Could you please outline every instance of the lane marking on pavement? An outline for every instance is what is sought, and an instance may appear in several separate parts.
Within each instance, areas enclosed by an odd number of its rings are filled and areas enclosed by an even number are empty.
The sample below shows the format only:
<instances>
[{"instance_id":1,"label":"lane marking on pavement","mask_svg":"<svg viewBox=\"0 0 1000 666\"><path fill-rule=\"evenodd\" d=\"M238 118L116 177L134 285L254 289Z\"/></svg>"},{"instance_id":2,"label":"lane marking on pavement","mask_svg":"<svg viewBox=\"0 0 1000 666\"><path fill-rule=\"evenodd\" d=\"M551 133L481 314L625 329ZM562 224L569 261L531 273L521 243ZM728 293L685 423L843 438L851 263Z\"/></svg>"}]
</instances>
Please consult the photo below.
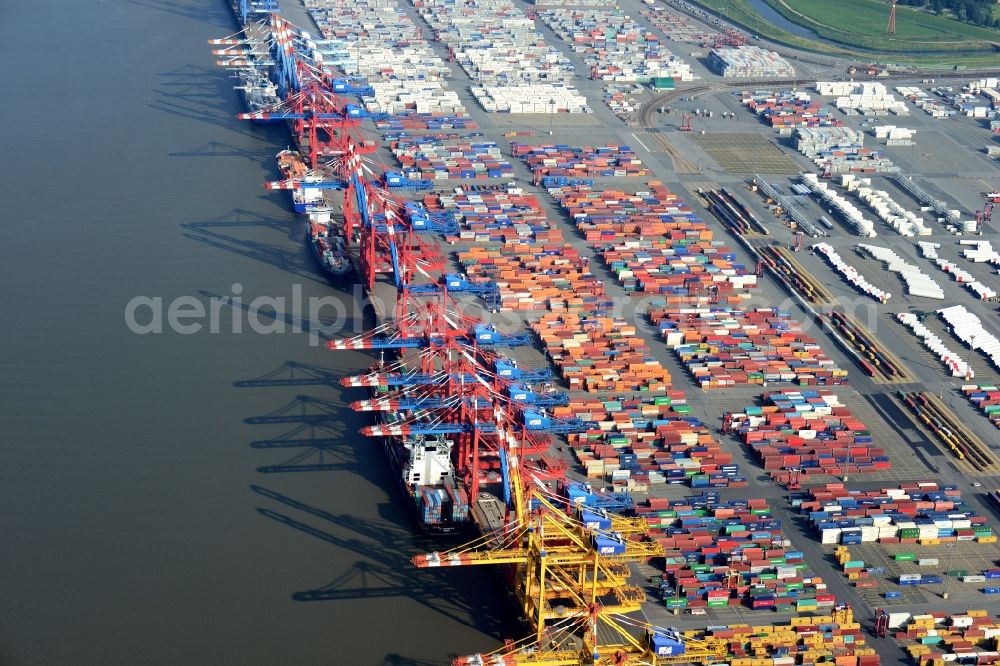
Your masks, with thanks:
<instances>
[{"instance_id":1,"label":"lane marking on pavement","mask_svg":"<svg viewBox=\"0 0 1000 666\"><path fill-rule=\"evenodd\" d=\"M651 153L652 151L639 139L637 135L633 131L632 135L635 139L647 152Z\"/></svg>"}]
</instances>

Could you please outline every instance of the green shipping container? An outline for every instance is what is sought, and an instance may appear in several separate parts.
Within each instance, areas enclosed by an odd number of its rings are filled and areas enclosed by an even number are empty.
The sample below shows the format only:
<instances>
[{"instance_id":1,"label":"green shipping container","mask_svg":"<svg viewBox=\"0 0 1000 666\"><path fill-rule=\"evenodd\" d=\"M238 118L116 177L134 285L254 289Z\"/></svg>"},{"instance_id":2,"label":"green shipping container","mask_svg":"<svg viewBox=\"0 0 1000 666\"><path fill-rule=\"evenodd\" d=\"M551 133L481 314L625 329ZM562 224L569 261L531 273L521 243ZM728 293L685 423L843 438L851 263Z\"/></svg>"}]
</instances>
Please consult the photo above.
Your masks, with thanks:
<instances>
[{"instance_id":1,"label":"green shipping container","mask_svg":"<svg viewBox=\"0 0 1000 666\"><path fill-rule=\"evenodd\" d=\"M910 552L903 553L897 553L894 557L895 561L914 561L916 558L914 553Z\"/></svg>"},{"instance_id":2,"label":"green shipping container","mask_svg":"<svg viewBox=\"0 0 1000 666\"><path fill-rule=\"evenodd\" d=\"M666 405L672 405L672 398L667 396L658 396L654 398L653 404L657 406Z\"/></svg>"},{"instance_id":3,"label":"green shipping container","mask_svg":"<svg viewBox=\"0 0 1000 666\"><path fill-rule=\"evenodd\" d=\"M899 530L899 538L919 538L919 528L903 528Z\"/></svg>"},{"instance_id":4,"label":"green shipping container","mask_svg":"<svg viewBox=\"0 0 1000 666\"><path fill-rule=\"evenodd\" d=\"M652 87L657 90L671 90L675 89L675 80L671 77L653 77L651 80Z\"/></svg>"},{"instance_id":5,"label":"green shipping container","mask_svg":"<svg viewBox=\"0 0 1000 666\"><path fill-rule=\"evenodd\" d=\"M729 605L727 600L713 600L707 602L707 607L712 608L725 608Z\"/></svg>"},{"instance_id":6,"label":"green shipping container","mask_svg":"<svg viewBox=\"0 0 1000 666\"><path fill-rule=\"evenodd\" d=\"M946 571L946 575L953 577L960 577L968 575L968 570L952 570L947 572Z\"/></svg>"}]
</instances>

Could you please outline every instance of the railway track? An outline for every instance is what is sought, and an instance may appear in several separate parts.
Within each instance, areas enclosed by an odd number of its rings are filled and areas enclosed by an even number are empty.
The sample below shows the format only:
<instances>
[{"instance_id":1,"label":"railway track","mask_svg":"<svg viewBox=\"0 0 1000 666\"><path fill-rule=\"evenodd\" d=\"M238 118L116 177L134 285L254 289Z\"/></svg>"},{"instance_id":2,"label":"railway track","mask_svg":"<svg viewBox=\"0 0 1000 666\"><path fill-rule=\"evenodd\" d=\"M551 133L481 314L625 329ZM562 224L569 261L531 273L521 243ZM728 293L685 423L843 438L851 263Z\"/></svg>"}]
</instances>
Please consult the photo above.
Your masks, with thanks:
<instances>
[{"instance_id":1,"label":"railway track","mask_svg":"<svg viewBox=\"0 0 1000 666\"><path fill-rule=\"evenodd\" d=\"M781 247L773 245L764 245L757 248L765 264L786 287L799 294L811 303L820 305L831 304L834 300L827 289L816 281L791 257L789 252Z\"/></svg>"},{"instance_id":2,"label":"railway track","mask_svg":"<svg viewBox=\"0 0 1000 666\"><path fill-rule=\"evenodd\" d=\"M930 432L957 458L966 463L978 472L995 472L997 468L997 460L988 447L958 421L952 412L940 402L936 396L922 391L907 392L899 390L898 397Z\"/></svg>"},{"instance_id":3,"label":"railway track","mask_svg":"<svg viewBox=\"0 0 1000 666\"><path fill-rule=\"evenodd\" d=\"M864 372L875 379L889 383L899 383L909 381L908 372L899 359L879 343L875 337L863 326L857 323L844 313L832 311L825 314L826 320L840 335L844 339L855 348L858 353L857 362Z\"/></svg>"},{"instance_id":4,"label":"railway track","mask_svg":"<svg viewBox=\"0 0 1000 666\"><path fill-rule=\"evenodd\" d=\"M649 129L646 133L662 151L664 153L671 158L676 173L681 174L690 174L699 173L700 169L690 160L683 155L667 138L664 134L656 129Z\"/></svg>"}]
</instances>

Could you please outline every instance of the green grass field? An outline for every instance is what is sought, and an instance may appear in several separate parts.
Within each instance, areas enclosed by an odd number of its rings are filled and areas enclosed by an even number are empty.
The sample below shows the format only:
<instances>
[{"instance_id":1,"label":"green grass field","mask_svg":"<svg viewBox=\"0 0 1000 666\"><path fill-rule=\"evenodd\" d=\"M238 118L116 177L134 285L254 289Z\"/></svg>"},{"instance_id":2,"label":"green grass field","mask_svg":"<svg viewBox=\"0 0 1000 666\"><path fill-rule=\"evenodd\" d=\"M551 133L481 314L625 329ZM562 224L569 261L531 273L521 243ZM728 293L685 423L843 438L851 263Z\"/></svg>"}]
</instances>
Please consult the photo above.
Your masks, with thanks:
<instances>
[{"instance_id":1,"label":"green grass field","mask_svg":"<svg viewBox=\"0 0 1000 666\"><path fill-rule=\"evenodd\" d=\"M822 37L848 45L887 51L910 52L935 50L965 50L986 48L990 42L1000 41L1000 31L965 23L949 17L933 15L902 5L897 5L896 35L892 37L885 35L890 3L882 0L839 0L832 2L825 0L764 0L788 20L812 29Z\"/></svg>"},{"instance_id":2,"label":"green grass field","mask_svg":"<svg viewBox=\"0 0 1000 666\"><path fill-rule=\"evenodd\" d=\"M876 56L843 44L807 39L793 34L764 20L745 0L691 0L717 13L748 31L778 43L808 51L856 59L861 62L877 61L931 68L949 68L962 65L972 68L995 66L1000 58L1000 53L994 51L983 41L967 41L960 46L951 44L920 42L924 48L911 48L912 44L890 55ZM988 34L992 36L991 41L1000 41L1000 32L965 24L943 17L926 15L919 17L939 21L947 21L958 26L955 30L971 29L978 34ZM844 11L840 2L852 3L879 4L872 0L837 0L834 11ZM901 30L903 15L902 6L897 6L897 38ZM878 34L885 30L888 14L885 9ZM880 37L873 49L884 50L884 37ZM801 22L820 34L815 25ZM821 0L806 0L817 5L821 5ZM867 30L874 29L870 20ZM940 53L927 53L930 49ZM864 34L859 26L856 30ZM796 3L800 0L789 0Z\"/></svg>"}]
</instances>

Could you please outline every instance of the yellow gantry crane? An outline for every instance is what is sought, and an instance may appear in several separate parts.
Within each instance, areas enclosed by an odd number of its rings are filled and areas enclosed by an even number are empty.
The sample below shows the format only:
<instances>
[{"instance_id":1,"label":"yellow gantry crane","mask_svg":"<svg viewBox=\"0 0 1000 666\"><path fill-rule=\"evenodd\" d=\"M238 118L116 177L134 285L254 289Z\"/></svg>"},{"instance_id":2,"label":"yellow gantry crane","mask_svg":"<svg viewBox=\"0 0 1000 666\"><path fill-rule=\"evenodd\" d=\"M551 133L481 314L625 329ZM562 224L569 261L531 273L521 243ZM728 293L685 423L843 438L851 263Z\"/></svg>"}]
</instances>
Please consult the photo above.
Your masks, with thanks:
<instances>
[{"instance_id":1,"label":"yellow gantry crane","mask_svg":"<svg viewBox=\"0 0 1000 666\"><path fill-rule=\"evenodd\" d=\"M504 534L489 535L453 550L419 555L412 560L420 568L479 565L504 565L512 568L515 596L534 633L519 643L510 643L494 653L473 655L455 660L453 666L561 666L692 663L708 664L727 660L725 641L649 626L626 615L639 611L645 596L641 588L628 584L629 564L665 554L660 543L641 538L648 531L644 521L606 514L583 506L568 509L563 501L552 497L539 483L525 491L515 453L509 457L515 514Z\"/></svg>"}]
</instances>

